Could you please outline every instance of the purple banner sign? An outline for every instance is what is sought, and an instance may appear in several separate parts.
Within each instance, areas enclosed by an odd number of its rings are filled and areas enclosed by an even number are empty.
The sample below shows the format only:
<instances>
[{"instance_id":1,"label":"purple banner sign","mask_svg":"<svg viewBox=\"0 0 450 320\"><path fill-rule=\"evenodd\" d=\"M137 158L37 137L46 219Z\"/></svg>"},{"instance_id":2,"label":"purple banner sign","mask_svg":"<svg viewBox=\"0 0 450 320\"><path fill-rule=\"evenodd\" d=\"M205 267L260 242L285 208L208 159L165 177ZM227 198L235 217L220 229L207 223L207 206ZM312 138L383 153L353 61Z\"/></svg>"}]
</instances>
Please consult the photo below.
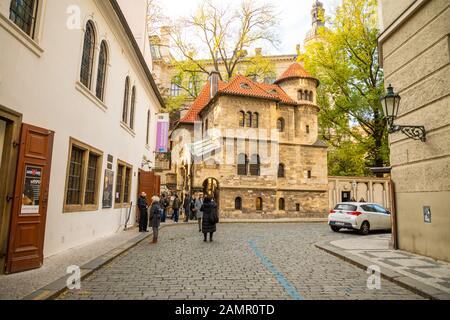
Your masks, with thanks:
<instances>
[{"instance_id":1,"label":"purple banner sign","mask_svg":"<svg viewBox=\"0 0 450 320\"><path fill-rule=\"evenodd\" d=\"M170 125L169 114L159 114L157 120L157 135L156 148L156 152L161 153L166 153L168 152L169 134L169 127Z\"/></svg>"}]
</instances>

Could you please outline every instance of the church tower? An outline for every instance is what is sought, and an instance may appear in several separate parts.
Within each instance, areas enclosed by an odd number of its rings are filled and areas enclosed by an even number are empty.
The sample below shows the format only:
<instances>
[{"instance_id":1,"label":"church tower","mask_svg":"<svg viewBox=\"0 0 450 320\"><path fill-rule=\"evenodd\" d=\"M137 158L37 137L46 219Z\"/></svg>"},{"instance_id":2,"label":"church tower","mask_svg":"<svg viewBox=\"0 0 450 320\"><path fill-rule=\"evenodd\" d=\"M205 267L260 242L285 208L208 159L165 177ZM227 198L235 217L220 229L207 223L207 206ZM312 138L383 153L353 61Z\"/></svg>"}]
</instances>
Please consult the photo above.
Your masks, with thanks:
<instances>
[{"instance_id":1,"label":"church tower","mask_svg":"<svg viewBox=\"0 0 450 320\"><path fill-rule=\"evenodd\" d=\"M312 27L307 36L305 40L305 46L308 42L316 40L319 38L319 29L325 26L325 10L323 5L324 4L317 0L313 3L313 7L311 13L312 23Z\"/></svg>"}]
</instances>

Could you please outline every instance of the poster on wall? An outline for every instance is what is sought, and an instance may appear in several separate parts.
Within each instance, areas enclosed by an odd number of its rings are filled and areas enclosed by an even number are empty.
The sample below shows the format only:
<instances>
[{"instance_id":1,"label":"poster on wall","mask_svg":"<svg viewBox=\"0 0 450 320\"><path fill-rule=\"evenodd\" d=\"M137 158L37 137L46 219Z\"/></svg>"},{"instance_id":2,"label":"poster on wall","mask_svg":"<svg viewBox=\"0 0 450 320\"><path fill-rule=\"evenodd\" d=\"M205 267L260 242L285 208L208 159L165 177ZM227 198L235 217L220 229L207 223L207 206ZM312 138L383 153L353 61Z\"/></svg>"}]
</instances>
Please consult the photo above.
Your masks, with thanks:
<instances>
[{"instance_id":1,"label":"poster on wall","mask_svg":"<svg viewBox=\"0 0 450 320\"><path fill-rule=\"evenodd\" d=\"M157 119L157 131L156 152L159 153L167 153L168 151L169 132L170 122L169 114L167 113L163 113L165 114L158 114Z\"/></svg>"},{"instance_id":2,"label":"poster on wall","mask_svg":"<svg viewBox=\"0 0 450 320\"><path fill-rule=\"evenodd\" d=\"M26 166L25 171L25 176L23 188L22 205L21 210L21 214L39 214L40 198L42 180L42 168L33 166Z\"/></svg>"},{"instance_id":3,"label":"poster on wall","mask_svg":"<svg viewBox=\"0 0 450 320\"><path fill-rule=\"evenodd\" d=\"M114 172L110 170L105 170L104 185L103 191L103 195L102 208L105 209L112 208L113 202L113 190Z\"/></svg>"}]
</instances>

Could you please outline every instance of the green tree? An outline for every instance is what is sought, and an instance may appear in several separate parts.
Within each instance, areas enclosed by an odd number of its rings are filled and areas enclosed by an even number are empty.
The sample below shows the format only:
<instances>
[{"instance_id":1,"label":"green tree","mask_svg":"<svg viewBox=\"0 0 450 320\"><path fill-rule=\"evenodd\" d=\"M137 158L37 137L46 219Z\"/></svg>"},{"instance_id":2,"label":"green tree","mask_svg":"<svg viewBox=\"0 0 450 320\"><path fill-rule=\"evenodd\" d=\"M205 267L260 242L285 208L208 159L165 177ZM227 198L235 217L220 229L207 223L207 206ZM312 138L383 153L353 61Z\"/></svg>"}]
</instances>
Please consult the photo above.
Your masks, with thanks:
<instances>
[{"instance_id":1,"label":"green tree","mask_svg":"<svg viewBox=\"0 0 450 320\"><path fill-rule=\"evenodd\" d=\"M327 28L322 28L319 32L319 40L307 43L305 53L299 57L305 62L305 67L321 81L321 85L318 91L318 100L321 110L319 120L322 131L322 138L330 143L330 172L342 175L351 175L363 172L367 173L367 169L361 170L362 166L369 167L381 167L387 165L389 161L386 124L384 120L380 98L384 92L383 78L384 74L378 62L378 56L377 37L379 32L378 28L377 5L376 0L343 0L342 5L338 7L335 16L329 19Z\"/></svg>"}]
</instances>

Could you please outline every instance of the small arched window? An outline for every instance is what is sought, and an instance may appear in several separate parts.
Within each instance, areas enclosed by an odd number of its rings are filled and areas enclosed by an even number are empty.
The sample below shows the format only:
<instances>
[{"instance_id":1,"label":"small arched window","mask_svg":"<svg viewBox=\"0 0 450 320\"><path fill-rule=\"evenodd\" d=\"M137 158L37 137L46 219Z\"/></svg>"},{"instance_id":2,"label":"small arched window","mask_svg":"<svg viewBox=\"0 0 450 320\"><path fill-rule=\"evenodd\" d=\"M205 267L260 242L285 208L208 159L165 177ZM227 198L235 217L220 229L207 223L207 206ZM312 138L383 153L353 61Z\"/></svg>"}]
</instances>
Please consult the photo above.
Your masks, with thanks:
<instances>
[{"instance_id":1,"label":"small arched window","mask_svg":"<svg viewBox=\"0 0 450 320\"><path fill-rule=\"evenodd\" d=\"M256 198L256 210L258 211L262 211L263 209L263 199L261 197L257 197L259 198Z\"/></svg>"},{"instance_id":2,"label":"small arched window","mask_svg":"<svg viewBox=\"0 0 450 320\"><path fill-rule=\"evenodd\" d=\"M242 176L246 176L248 173L247 169L248 167L248 158L246 154L239 154L238 159L238 175Z\"/></svg>"},{"instance_id":3,"label":"small arched window","mask_svg":"<svg viewBox=\"0 0 450 320\"><path fill-rule=\"evenodd\" d=\"M314 93L311 91L310 94L309 99L312 103L314 100Z\"/></svg>"},{"instance_id":4,"label":"small arched window","mask_svg":"<svg viewBox=\"0 0 450 320\"><path fill-rule=\"evenodd\" d=\"M250 128L252 127L252 114L251 112L247 112L246 117L246 126Z\"/></svg>"},{"instance_id":5,"label":"small arched window","mask_svg":"<svg viewBox=\"0 0 450 320\"><path fill-rule=\"evenodd\" d=\"M37 16L38 6L38 0L11 0L10 7L10 20L29 36L32 38L34 38L35 29Z\"/></svg>"},{"instance_id":6,"label":"small arched window","mask_svg":"<svg viewBox=\"0 0 450 320\"><path fill-rule=\"evenodd\" d=\"M279 201L278 206L280 211L284 211L285 209L285 200L284 198L280 198Z\"/></svg>"},{"instance_id":7,"label":"small arched window","mask_svg":"<svg viewBox=\"0 0 450 320\"><path fill-rule=\"evenodd\" d=\"M108 62L108 58L107 45L105 41L102 41L100 49L98 65L97 77L96 94L97 98L98 98L103 101L104 101L104 94L106 78L106 70Z\"/></svg>"},{"instance_id":8,"label":"small arched window","mask_svg":"<svg viewBox=\"0 0 450 320\"><path fill-rule=\"evenodd\" d=\"M83 51L82 58L80 76L80 81L83 85L89 89L91 89L92 78L95 47L96 42L95 35L95 31L94 26L92 21L87 21L84 37Z\"/></svg>"},{"instance_id":9,"label":"small arched window","mask_svg":"<svg viewBox=\"0 0 450 320\"><path fill-rule=\"evenodd\" d=\"M125 123L127 123L128 119L128 113L129 101L130 83L130 79L127 75L125 82L124 95L123 104L122 121Z\"/></svg>"},{"instance_id":10,"label":"small arched window","mask_svg":"<svg viewBox=\"0 0 450 320\"><path fill-rule=\"evenodd\" d=\"M253 128L258 128L259 126L259 113L255 112L253 115L252 124Z\"/></svg>"},{"instance_id":11,"label":"small arched window","mask_svg":"<svg viewBox=\"0 0 450 320\"><path fill-rule=\"evenodd\" d=\"M244 111L240 111L239 116L239 126L241 127L245 127L245 115L246 115Z\"/></svg>"},{"instance_id":12,"label":"small arched window","mask_svg":"<svg viewBox=\"0 0 450 320\"><path fill-rule=\"evenodd\" d=\"M132 89L131 100L130 117L130 122L129 124L131 129L134 129L135 108L136 102L136 88L134 85Z\"/></svg>"},{"instance_id":13,"label":"small arched window","mask_svg":"<svg viewBox=\"0 0 450 320\"><path fill-rule=\"evenodd\" d=\"M250 175L253 176L260 176L261 173L260 168L261 164L260 160L260 156L255 154L256 155L252 155L250 162Z\"/></svg>"},{"instance_id":14,"label":"small arched window","mask_svg":"<svg viewBox=\"0 0 450 320\"><path fill-rule=\"evenodd\" d=\"M299 90L298 93L298 100L303 100L303 90Z\"/></svg>"},{"instance_id":15,"label":"small arched window","mask_svg":"<svg viewBox=\"0 0 450 320\"><path fill-rule=\"evenodd\" d=\"M285 168L284 164L279 164L278 171L278 177L280 178L284 178L285 176Z\"/></svg>"},{"instance_id":16,"label":"small arched window","mask_svg":"<svg viewBox=\"0 0 450 320\"><path fill-rule=\"evenodd\" d=\"M279 118L277 121L277 130L280 132L284 132L285 130L285 122L284 118Z\"/></svg>"},{"instance_id":17,"label":"small arched window","mask_svg":"<svg viewBox=\"0 0 450 320\"><path fill-rule=\"evenodd\" d=\"M237 197L235 200L235 210L240 210L241 212L242 208L242 199L241 197Z\"/></svg>"}]
</instances>

